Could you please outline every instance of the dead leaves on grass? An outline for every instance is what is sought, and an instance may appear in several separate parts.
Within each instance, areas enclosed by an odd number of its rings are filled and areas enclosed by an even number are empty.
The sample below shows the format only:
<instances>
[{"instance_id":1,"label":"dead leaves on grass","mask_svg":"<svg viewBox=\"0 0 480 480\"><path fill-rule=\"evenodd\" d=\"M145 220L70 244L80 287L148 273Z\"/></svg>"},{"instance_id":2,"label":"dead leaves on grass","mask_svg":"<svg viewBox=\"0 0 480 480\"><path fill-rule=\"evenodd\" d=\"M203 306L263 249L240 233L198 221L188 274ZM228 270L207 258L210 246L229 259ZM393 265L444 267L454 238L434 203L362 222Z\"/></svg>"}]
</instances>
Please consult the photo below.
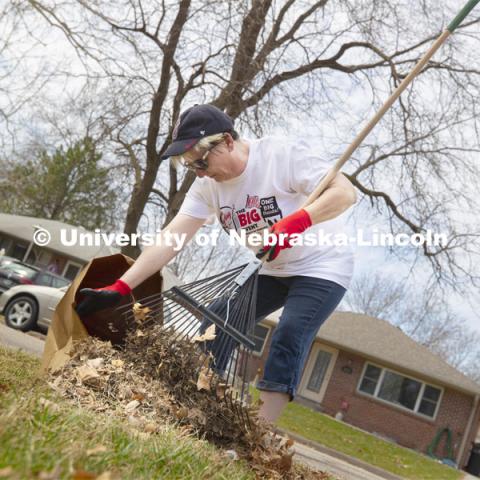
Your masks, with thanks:
<instances>
[{"instance_id":1,"label":"dead leaves on grass","mask_svg":"<svg viewBox=\"0 0 480 480\"><path fill-rule=\"evenodd\" d=\"M247 460L259 479L305 479L322 478L315 474L310 475L300 474L292 466L292 442L281 437L268 435L270 426L256 417L257 408L237 403L234 409L221 399L229 392L230 387L208 368L212 359L198 350L198 343L215 339L215 328L210 328L194 342L187 340L173 341L170 332L157 326L142 329L142 335L138 335L138 331L130 333L122 350L115 350L111 344L91 337L74 346L74 353L70 362L61 370L52 374L50 385L65 396L94 411L103 412L123 418L141 435L148 436L160 431L159 426L173 421L190 433L195 433L223 448L235 451L241 459ZM249 428L245 422L247 416L252 420ZM101 453L100 449L91 455Z\"/></svg>"},{"instance_id":2,"label":"dead leaves on grass","mask_svg":"<svg viewBox=\"0 0 480 480\"><path fill-rule=\"evenodd\" d=\"M91 382L100 378L100 374L98 372L95 368L86 364L81 366L77 367L76 371L76 375L79 383L84 384L92 383Z\"/></svg>"}]
</instances>

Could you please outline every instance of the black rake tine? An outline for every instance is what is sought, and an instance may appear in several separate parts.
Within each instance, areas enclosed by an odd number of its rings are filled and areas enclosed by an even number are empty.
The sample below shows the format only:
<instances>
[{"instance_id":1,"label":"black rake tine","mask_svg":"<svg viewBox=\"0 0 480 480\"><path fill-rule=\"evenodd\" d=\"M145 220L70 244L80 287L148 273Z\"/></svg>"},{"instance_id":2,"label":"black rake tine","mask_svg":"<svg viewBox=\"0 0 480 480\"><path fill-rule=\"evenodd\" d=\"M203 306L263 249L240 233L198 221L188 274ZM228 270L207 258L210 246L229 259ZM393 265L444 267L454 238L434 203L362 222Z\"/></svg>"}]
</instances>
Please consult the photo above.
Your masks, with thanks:
<instances>
[{"instance_id":1,"label":"black rake tine","mask_svg":"<svg viewBox=\"0 0 480 480\"><path fill-rule=\"evenodd\" d=\"M138 299L138 303L145 307L153 307L153 311L149 313L150 318L158 313L162 307L165 299L169 299L175 301L174 297L175 293L170 290L161 294L155 294L144 298L148 299L152 299L148 302L144 302L145 299ZM217 299L214 297L220 297L227 292L231 295L235 294L236 287L235 283L232 290L228 291L228 286L232 284L232 278L228 279L226 278L222 287L224 289L213 293L215 294L210 293L210 300ZM203 285L202 289L198 291L202 293L204 291L211 291L211 285ZM119 310L126 310L127 308L131 308L132 303L119 307ZM233 303L232 316L234 316L236 303ZM135 317L134 313L132 312L127 318L131 319ZM181 304L178 304L178 308L185 307ZM240 270L244 268L243 266L234 270ZM199 284L204 281L198 281L196 285L201 285ZM171 318L166 321L172 324ZM245 284L251 283L250 278ZM201 300L202 303L205 303L205 300ZM147 324L145 320L144 324ZM244 331L247 329L241 329ZM254 296L255 292L253 292Z\"/></svg>"},{"instance_id":2,"label":"black rake tine","mask_svg":"<svg viewBox=\"0 0 480 480\"><path fill-rule=\"evenodd\" d=\"M200 326L193 325L186 331L178 331L173 337L174 340L176 341L180 339L184 340L191 335L192 332L190 331L194 328L196 328L196 329L195 333L192 338L197 334L200 327Z\"/></svg>"},{"instance_id":3,"label":"black rake tine","mask_svg":"<svg viewBox=\"0 0 480 480\"><path fill-rule=\"evenodd\" d=\"M215 282L228 284L234 280L237 276L236 274L240 273L248 264L247 263L237 267L233 268L224 272L217 274L186 284L177 287L184 290L191 290L198 286L203 286L203 284L208 284L210 280L214 280ZM135 302L131 302L128 304L122 305L115 310L120 311L129 308L130 304L139 303L145 306L145 301L157 297L157 298L169 293L172 289L162 292L158 292L149 296L139 299ZM204 287L207 289L208 285Z\"/></svg>"},{"instance_id":4,"label":"black rake tine","mask_svg":"<svg viewBox=\"0 0 480 480\"><path fill-rule=\"evenodd\" d=\"M227 406L229 409L231 411L236 415L235 409L233 403L233 398L232 389L230 388L228 392L228 395L225 395L225 399Z\"/></svg>"},{"instance_id":5,"label":"black rake tine","mask_svg":"<svg viewBox=\"0 0 480 480\"><path fill-rule=\"evenodd\" d=\"M236 392L236 397L235 401L236 405L236 412L237 416L241 419L243 425L244 423L245 425L245 420L243 412L244 409L242 403L241 398L239 402L238 397L238 392Z\"/></svg>"},{"instance_id":6,"label":"black rake tine","mask_svg":"<svg viewBox=\"0 0 480 480\"><path fill-rule=\"evenodd\" d=\"M233 397L237 394L236 393L233 388L230 394L230 408L236 417L240 419L241 418L239 413L238 411L236 399Z\"/></svg>"},{"instance_id":7,"label":"black rake tine","mask_svg":"<svg viewBox=\"0 0 480 480\"><path fill-rule=\"evenodd\" d=\"M133 299L135 300L120 306L115 309L115 311L121 313L122 311L132 307L135 303L139 303L143 306L147 306L147 303L144 303L145 300L149 301L150 299L162 297L163 293L159 292L146 297L144 297L141 299Z\"/></svg>"},{"instance_id":8,"label":"black rake tine","mask_svg":"<svg viewBox=\"0 0 480 480\"><path fill-rule=\"evenodd\" d=\"M172 331L171 341L193 339L204 325L211 325L215 317L230 327L225 330L219 327L217 340L196 343L197 350L207 356L198 368L199 373L203 370L208 377L208 385L210 390L214 387L216 398L220 394L228 408L239 421L243 429L250 429L252 424L248 409L250 390L250 384L246 378L252 352L250 336L256 323L254 313L257 296L258 272L251 274L249 269L236 284L236 279L249 263L224 272L139 299L116 309L126 318L136 318L132 308L134 302L150 309L144 321L138 323L142 326L149 326L159 320L160 315L162 322L161 327ZM248 344L244 344L239 341L242 335L250 340ZM182 292L188 293L186 297Z\"/></svg>"},{"instance_id":9,"label":"black rake tine","mask_svg":"<svg viewBox=\"0 0 480 480\"><path fill-rule=\"evenodd\" d=\"M246 265L242 265L241 267L237 267L228 271L224 272L220 274L220 279L218 274L204 279L198 280L189 284L182 285L180 288L190 290L196 286L201 285L208 282L209 280L214 279L217 281L223 280L226 283L230 282L234 280L235 276L232 275L232 278L222 278L233 272L241 271ZM136 300L120 306L114 310L120 313L124 310L127 310L132 307L135 303L139 303L143 306L148 306L147 302L151 299L155 299L160 298L171 291L171 289L164 292L158 292L149 296L138 299L133 299ZM210 286L206 285L204 288L208 291Z\"/></svg>"},{"instance_id":10,"label":"black rake tine","mask_svg":"<svg viewBox=\"0 0 480 480\"><path fill-rule=\"evenodd\" d=\"M192 313L185 309L185 306L176 302L169 298L158 303L157 308L148 313L148 318L141 324L148 326L157 320L157 316L160 312L164 311L163 320L164 325L167 325L173 327L178 325L183 326L187 321L191 321L196 318ZM167 319L167 313L169 314Z\"/></svg>"},{"instance_id":11,"label":"black rake tine","mask_svg":"<svg viewBox=\"0 0 480 480\"><path fill-rule=\"evenodd\" d=\"M151 304L142 305L143 308L148 308L151 310L146 314L149 316L153 315L155 311L157 314L161 310L164 303L164 299L159 301ZM133 317L135 317L135 314L132 309L130 312L126 312L129 313Z\"/></svg>"},{"instance_id":12,"label":"black rake tine","mask_svg":"<svg viewBox=\"0 0 480 480\"><path fill-rule=\"evenodd\" d=\"M156 305L155 309L154 309L147 313L149 317L147 319L152 321L155 320L156 314L157 316L160 312L165 310L165 301L161 301L160 303ZM148 322L147 321L146 319L143 323L144 323ZM181 306L177 304L179 308ZM180 311L180 308L176 309ZM174 312L176 316L176 314L178 313ZM134 316L133 312L132 315Z\"/></svg>"},{"instance_id":13,"label":"black rake tine","mask_svg":"<svg viewBox=\"0 0 480 480\"><path fill-rule=\"evenodd\" d=\"M247 432L251 431L252 427L252 424L250 419L250 415L248 411L248 409L245 410L245 415L247 420L246 422L246 426L245 431Z\"/></svg>"},{"instance_id":14,"label":"black rake tine","mask_svg":"<svg viewBox=\"0 0 480 480\"><path fill-rule=\"evenodd\" d=\"M197 280L188 284L183 285L183 287L188 286L193 286L197 284L205 282L213 279L217 279L219 277L227 276L231 274L233 274L233 272L237 273L244 269L248 264L249 263L246 263L242 265L220 273L221 274L215 274L209 277L202 279Z\"/></svg>"}]
</instances>

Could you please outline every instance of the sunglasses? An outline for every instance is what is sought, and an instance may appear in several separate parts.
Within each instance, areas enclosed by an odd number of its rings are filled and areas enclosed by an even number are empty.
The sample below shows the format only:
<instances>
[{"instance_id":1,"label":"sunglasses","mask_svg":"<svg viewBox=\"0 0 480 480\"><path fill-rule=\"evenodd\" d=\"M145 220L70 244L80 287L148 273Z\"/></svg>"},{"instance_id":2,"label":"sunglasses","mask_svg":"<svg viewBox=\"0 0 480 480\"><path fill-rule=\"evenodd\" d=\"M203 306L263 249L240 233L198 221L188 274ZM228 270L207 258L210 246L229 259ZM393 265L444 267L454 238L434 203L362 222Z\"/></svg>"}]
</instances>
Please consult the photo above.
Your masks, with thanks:
<instances>
[{"instance_id":1,"label":"sunglasses","mask_svg":"<svg viewBox=\"0 0 480 480\"><path fill-rule=\"evenodd\" d=\"M207 158L211 151L223 142L223 139L222 141L213 145L208 149L206 151L199 159L194 160L190 162L184 162L183 165L185 168L191 171L200 170L204 171L208 169L209 164L208 163Z\"/></svg>"}]
</instances>

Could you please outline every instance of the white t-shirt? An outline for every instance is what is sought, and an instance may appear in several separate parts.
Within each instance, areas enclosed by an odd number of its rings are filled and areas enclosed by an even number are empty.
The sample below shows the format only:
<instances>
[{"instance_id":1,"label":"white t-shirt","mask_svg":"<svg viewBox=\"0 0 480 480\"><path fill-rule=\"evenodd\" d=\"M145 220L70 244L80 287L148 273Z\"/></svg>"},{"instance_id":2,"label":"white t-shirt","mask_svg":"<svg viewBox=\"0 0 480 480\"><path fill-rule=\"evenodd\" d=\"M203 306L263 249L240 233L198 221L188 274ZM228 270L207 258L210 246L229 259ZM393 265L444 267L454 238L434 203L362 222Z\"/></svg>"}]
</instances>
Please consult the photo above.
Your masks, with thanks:
<instances>
[{"instance_id":1,"label":"white t-shirt","mask_svg":"<svg viewBox=\"0 0 480 480\"><path fill-rule=\"evenodd\" d=\"M282 218L292 213L300 208L308 195L312 192L331 165L320 157L306 140L274 137L266 137L256 140L247 140L250 146L248 161L245 169L240 176L227 181L219 182L207 177L197 178L191 186L180 209L180 213L199 218L205 218L214 213L226 231L246 229L247 233L260 232ZM348 245L320 245L316 244L311 246L299 245L281 251L275 260L265 263L259 273L281 277L299 275L316 277L334 281L347 289L353 272L353 249ZM323 229L324 237L332 236L339 233L348 233L344 213L337 218L314 225L304 232L314 234Z\"/></svg>"}]
</instances>

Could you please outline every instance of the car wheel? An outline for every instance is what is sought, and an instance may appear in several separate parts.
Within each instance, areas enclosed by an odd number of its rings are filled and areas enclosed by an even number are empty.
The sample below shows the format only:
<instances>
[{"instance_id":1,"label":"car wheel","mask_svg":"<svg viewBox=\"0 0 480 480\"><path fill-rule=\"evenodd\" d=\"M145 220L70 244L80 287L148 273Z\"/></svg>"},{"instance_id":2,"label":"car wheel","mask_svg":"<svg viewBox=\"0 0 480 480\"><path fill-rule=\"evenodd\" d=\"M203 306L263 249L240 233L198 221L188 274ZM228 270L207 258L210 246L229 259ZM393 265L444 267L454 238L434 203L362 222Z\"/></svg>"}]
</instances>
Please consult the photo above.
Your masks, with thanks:
<instances>
[{"instance_id":1,"label":"car wheel","mask_svg":"<svg viewBox=\"0 0 480 480\"><path fill-rule=\"evenodd\" d=\"M36 301L32 298L27 296L19 296L10 301L5 309L5 321L8 326L15 329L23 331L30 330L35 327L37 320L37 313L38 309Z\"/></svg>"}]
</instances>

